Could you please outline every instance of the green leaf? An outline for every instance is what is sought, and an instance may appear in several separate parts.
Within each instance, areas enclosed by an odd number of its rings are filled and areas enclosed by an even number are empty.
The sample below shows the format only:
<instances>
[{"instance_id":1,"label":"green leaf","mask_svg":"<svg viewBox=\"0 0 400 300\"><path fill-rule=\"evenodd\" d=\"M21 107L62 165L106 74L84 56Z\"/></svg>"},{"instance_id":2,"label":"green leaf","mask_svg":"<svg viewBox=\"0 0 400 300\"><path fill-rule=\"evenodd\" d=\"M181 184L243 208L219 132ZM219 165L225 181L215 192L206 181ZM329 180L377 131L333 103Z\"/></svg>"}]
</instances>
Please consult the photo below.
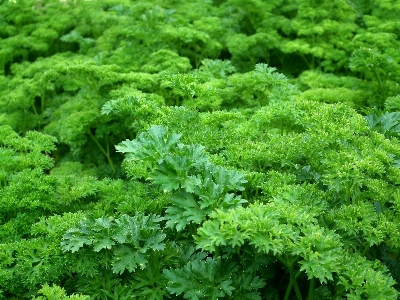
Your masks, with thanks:
<instances>
[{"instance_id":1,"label":"green leaf","mask_svg":"<svg viewBox=\"0 0 400 300\"><path fill-rule=\"evenodd\" d=\"M85 228L80 227L82 228L72 228L67 231L63 237L61 244L63 251L67 251L76 252L85 245L89 245L93 244L93 238L89 237L90 232Z\"/></svg>"},{"instance_id":2,"label":"green leaf","mask_svg":"<svg viewBox=\"0 0 400 300\"><path fill-rule=\"evenodd\" d=\"M158 223L164 219L155 215L146 216L138 214L133 217L127 215L123 215L116 219L109 217L104 217L96 219L88 218L77 227L70 228L64 235L61 245L64 252L68 251L75 252L79 251L84 245L91 246L94 252L99 252L103 250L111 251L114 268L121 274L125 269L131 272L138 266L143 269L147 261L147 256L153 251L159 251L163 250L165 246L164 241L166 235L162 232Z\"/></svg>"},{"instance_id":3,"label":"green leaf","mask_svg":"<svg viewBox=\"0 0 400 300\"><path fill-rule=\"evenodd\" d=\"M205 261L197 260L192 261L186 264L183 268L177 269L164 270L164 273L168 280L167 290L172 294L179 295L183 294L185 299L217 299L226 296L230 296L234 290L232 284L233 280L227 279L232 276L232 272L236 270L236 266L232 264L222 265L222 261L219 259L215 259L207 258Z\"/></svg>"},{"instance_id":4,"label":"green leaf","mask_svg":"<svg viewBox=\"0 0 400 300\"><path fill-rule=\"evenodd\" d=\"M164 161L164 157L168 154L169 150L172 146L178 142L182 135L179 134L173 134L171 135L167 134L167 130L165 127L153 125L146 133L144 132L140 134L137 140L131 141L127 140L123 142L116 146L117 152L128 153L128 158L138 160L138 159L161 163Z\"/></svg>"},{"instance_id":5,"label":"green leaf","mask_svg":"<svg viewBox=\"0 0 400 300\"><path fill-rule=\"evenodd\" d=\"M179 231L183 229L192 222L199 224L205 219L207 212L200 207L193 194L185 192L180 192L170 197L169 201L174 205L167 208L165 217L167 220L166 226L169 228L175 228Z\"/></svg>"},{"instance_id":6,"label":"green leaf","mask_svg":"<svg viewBox=\"0 0 400 300\"><path fill-rule=\"evenodd\" d=\"M144 254L138 252L131 248L127 246L121 245L114 251L114 255L112 261L112 269L114 273L118 274L122 274L126 269L130 272L134 272L138 268L143 269L146 267L147 261Z\"/></svg>"}]
</instances>

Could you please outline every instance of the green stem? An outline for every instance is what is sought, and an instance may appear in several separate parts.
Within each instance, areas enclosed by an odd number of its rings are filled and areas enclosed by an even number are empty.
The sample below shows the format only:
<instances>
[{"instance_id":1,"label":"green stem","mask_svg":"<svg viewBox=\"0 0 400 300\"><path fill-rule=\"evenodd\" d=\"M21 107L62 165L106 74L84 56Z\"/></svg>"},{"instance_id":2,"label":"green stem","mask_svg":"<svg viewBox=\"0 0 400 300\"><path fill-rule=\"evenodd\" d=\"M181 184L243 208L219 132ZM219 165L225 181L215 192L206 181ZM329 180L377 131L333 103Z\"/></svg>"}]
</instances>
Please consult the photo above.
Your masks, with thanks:
<instances>
[{"instance_id":1,"label":"green stem","mask_svg":"<svg viewBox=\"0 0 400 300\"><path fill-rule=\"evenodd\" d=\"M288 262L285 261L281 256L277 255L277 259L281 262L287 267L288 267Z\"/></svg>"},{"instance_id":2,"label":"green stem","mask_svg":"<svg viewBox=\"0 0 400 300\"><path fill-rule=\"evenodd\" d=\"M315 288L316 283L316 279L314 276L311 280L309 288L307 300L312 300L314 299L313 295Z\"/></svg>"},{"instance_id":3,"label":"green stem","mask_svg":"<svg viewBox=\"0 0 400 300\"><path fill-rule=\"evenodd\" d=\"M361 256L365 256L365 255L369 249L370 247L367 243L361 254L363 255Z\"/></svg>"},{"instance_id":4,"label":"green stem","mask_svg":"<svg viewBox=\"0 0 400 300\"><path fill-rule=\"evenodd\" d=\"M309 68L309 69L313 69L310 63L304 54L300 54L300 55L304 60Z\"/></svg>"},{"instance_id":5,"label":"green stem","mask_svg":"<svg viewBox=\"0 0 400 300\"><path fill-rule=\"evenodd\" d=\"M290 295L290 293L292 289L292 281L290 281L288 285L285 293L284 300L288 300Z\"/></svg>"},{"instance_id":6,"label":"green stem","mask_svg":"<svg viewBox=\"0 0 400 300\"><path fill-rule=\"evenodd\" d=\"M27 109L24 109L23 118L23 133L25 136L26 130L26 121Z\"/></svg>"},{"instance_id":7,"label":"green stem","mask_svg":"<svg viewBox=\"0 0 400 300\"><path fill-rule=\"evenodd\" d=\"M44 90L41 97L41 117L39 125L39 127L41 127L43 123L44 125L44 117L45 101L45 90Z\"/></svg>"},{"instance_id":8,"label":"green stem","mask_svg":"<svg viewBox=\"0 0 400 300\"><path fill-rule=\"evenodd\" d=\"M38 115L36 108L33 102L32 104L32 108L36 116L37 115Z\"/></svg>"},{"instance_id":9,"label":"green stem","mask_svg":"<svg viewBox=\"0 0 400 300\"><path fill-rule=\"evenodd\" d=\"M44 115L45 97L45 89L42 94L41 101L41 109L42 119Z\"/></svg>"},{"instance_id":10,"label":"green stem","mask_svg":"<svg viewBox=\"0 0 400 300\"><path fill-rule=\"evenodd\" d=\"M288 268L290 276L290 281L288 285L285 293L284 300L288 300L289 298L292 287L294 287L296 295L298 300L302 300L302 298L297 282L296 278L299 276L300 272L299 271L296 275L294 272L293 265L297 260L297 258L293 258L291 261L287 255L286 256L286 260L281 257L280 255L276 256L279 261L281 262Z\"/></svg>"},{"instance_id":11,"label":"green stem","mask_svg":"<svg viewBox=\"0 0 400 300\"><path fill-rule=\"evenodd\" d=\"M302 298L297 282L296 278L294 273L293 266L289 266L290 279L294 287L296 295L298 300L302 300Z\"/></svg>"},{"instance_id":12,"label":"green stem","mask_svg":"<svg viewBox=\"0 0 400 300\"><path fill-rule=\"evenodd\" d=\"M215 249L215 255L216 259L218 257L220 257L220 250L218 246L216 246Z\"/></svg>"},{"instance_id":13,"label":"green stem","mask_svg":"<svg viewBox=\"0 0 400 300\"><path fill-rule=\"evenodd\" d=\"M109 149L109 144L107 135L105 136L106 142L106 148L107 156L109 156L109 152L110 154Z\"/></svg>"},{"instance_id":14,"label":"green stem","mask_svg":"<svg viewBox=\"0 0 400 300\"><path fill-rule=\"evenodd\" d=\"M32 103L32 108L36 117L37 116L39 115L37 111L34 103ZM39 118L39 121L38 128L36 129L40 130L41 126L41 121Z\"/></svg>"},{"instance_id":15,"label":"green stem","mask_svg":"<svg viewBox=\"0 0 400 300\"><path fill-rule=\"evenodd\" d=\"M375 78L377 81L380 88L384 87L383 86L383 84L379 74L376 70L375 68L373 72L375 77Z\"/></svg>"},{"instance_id":16,"label":"green stem","mask_svg":"<svg viewBox=\"0 0 400 300\"><path fill-rule=\"evenodd\" d=\"M98 147L100 150L106 157L110 166L114 174L116 171L116 170L114 166L113 162L108 152L108 149L105 151L103 147L101 145L96 137L89 131L88 132L92 139ZM108 148L108 144L107 147Z\"/></svg>"},{"instance_id":17,"label":"green stem","mask_svg":"<svg viewBox=\"0 0 400 300\"><path fill-rule=\"evenodd\" d=\"M350 182L346 182L346 201L347 205L350 205L350 202L351 198L350 200L351 193L350 193L351 191Z\"/></svg>"},{"instance_id":18,"label":"green stem","mask_svg":"<svg viewBox=\"0 0 400 300\"><path fill-rule=\"evenodd\" d=\"M294 274L293 264L297 259L293 260L295 261L291 261L288 259L287 258L288 264L287 266L289 271L290 276L290 280L293 285L293 286L295 290L296 296L298 300L302 300L302 298L297 282L295 272Z\"/></svg>"},{"instance_id":19,"label":"green stem","mask_svg":"<svg viewBox=\"0 0 400 300\"><path fill-rule=\"evenodd\" d=\"M264 170L263 169L259 160L257 162L260 172Z\"/></svg>"},{"instance_id":20,"label":"green stem","mask_svg":"<svg viewBox=\"0 0 400 300\"><path fill-rule=\"evenodd\" d=\"M373 71L375 79L377 80L381 95L382 95L382 99L386 99L387 97L387 91L385 87L387 79L388 78L382 79L381 77L375 68L374 71Z\"/></svg>"},{"instance_id":21,"label":"green stem","mask_svg":"<svg viewBox=\"0 0 400 300\"><path fill-rule=\"evenodd\" d=\"M293 286L292 281L290 281L288 285L285 293L284 300L288 300L290 295L291 290ZM298 275L299 276L301 272L299 270L297 274L296 272L295 278L297 279Z\"/></svg>"}]
</instances>

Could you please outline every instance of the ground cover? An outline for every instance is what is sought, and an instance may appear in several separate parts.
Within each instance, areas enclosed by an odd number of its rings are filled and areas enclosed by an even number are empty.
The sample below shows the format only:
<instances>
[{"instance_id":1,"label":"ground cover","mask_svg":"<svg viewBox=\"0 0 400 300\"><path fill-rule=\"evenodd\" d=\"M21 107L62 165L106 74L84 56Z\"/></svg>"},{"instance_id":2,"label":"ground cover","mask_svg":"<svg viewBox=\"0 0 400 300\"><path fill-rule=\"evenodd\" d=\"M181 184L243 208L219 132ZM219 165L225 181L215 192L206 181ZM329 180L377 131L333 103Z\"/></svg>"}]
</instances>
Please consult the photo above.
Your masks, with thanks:
<instances>
[{"instance_id":1,"label":"ground cover","mask_svg":"<svg viewBox=\"0 0 400 300\"><path fill-rule=\"evenodd\" d=\"M6 0L0 3L0 233L0 299L329 299L397 299L399 291L400 209L400 20L400 4L393 0L326 1L248 0L183 1L179 0L113 1Z\"/></svg>"}]
</instances>

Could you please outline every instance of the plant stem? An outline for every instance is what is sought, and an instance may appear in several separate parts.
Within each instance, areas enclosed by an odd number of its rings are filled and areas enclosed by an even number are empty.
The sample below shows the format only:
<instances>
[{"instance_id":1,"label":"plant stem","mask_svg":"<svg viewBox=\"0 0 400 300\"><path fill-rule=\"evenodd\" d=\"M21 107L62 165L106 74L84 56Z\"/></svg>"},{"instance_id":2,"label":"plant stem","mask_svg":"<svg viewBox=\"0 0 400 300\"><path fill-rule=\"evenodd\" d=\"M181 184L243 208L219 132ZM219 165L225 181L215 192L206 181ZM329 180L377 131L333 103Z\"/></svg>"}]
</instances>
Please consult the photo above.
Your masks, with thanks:
<instances>
[{"instance_id":1,"label":"plant stem","mask_svg":"<svg viewBox=\"0 0 400 300\"><path fill-rule=\"evenodd\" d=\"M26 121L27 109L24 109L23 118L23 133L25 136L26 130Z\"/></svg>"},{"instance_id":2,"label":"plant stem","mask_svg":"<svg viewBox=\"0 0 400 300\"><path fill-rule=\"evenodd\" d=\"M288 267L290 275L290 279L294 287L296 295L298 300L302 300L302 298L297 282L294 272L292 264Z\"/></svg>"},{"instance_id":3,"label":"plant stem","mask_svg":"<svg viewBox=\"0 0 400 300\"><path fill-rule=\"evenodd\" d=\"M287 268L288 266L288 262L286 262L283 258L278 255L277 258L280 262L282 262Z\"/></svg>"},{"instance_id":4,"label":"plant stem","mask_svg":"<svg viewBox=\"0 0 400 300\"><path fill-rule=\"evenodd\" d=\"M43 123L44 125L44 117L45 101L45 90L44 90L41 97L41 117L39 125L39 127L41 127Z\"/></svg>"},{"instance_id":5,"label":"plant stem","mask_svg":"<svg viewBox=\"0 0 400 300\"><path fill-rule=\"evenodd\" d=\"M280 261L288 268L290 276L290 281L287 288L285 293L284 300L288 300L289 298L292 287L294 287L297 299L302 300L302 297L299 288L297 284L296 278L299 276L300 272L299 271L296 275L294 272L293 267L293 263L298 259L296 258L292 259L294 260L290 260L288 256L286 254L286 260L285 260L281 257L279 255L275 257L277 257L279 261Z\"/></svg>"},{"instance_id":6,"label":"plant stem","mask_svg":"<svg viewBox=\"0 0 400 300\"><path fill-rule=\"evenodd\" d=\"M45 99L45 90L44 90L42 95L41 98L41 112L42 118L44 117L44 113Z\"/></svg>"},{"instance_id":7,"label":"plant stem","mask_svg":"<svg viewBox=\"0 0 400 300\"><path fill-rule=\"evenodd\" d=\"M259 160L257 162L260 172L264 170L263 169Z\"/></svg>"},{"instance_id":8,"label":"plant stem","mask_svg":"<svg viewBox=\"0 0 400 300\"><path fill-rule=\"evenodd\" d=\"M387 79L388 78L382 79L381 77L375 68L373 71L375 79L377 80L380 92L382 99L386 99L387 97L387 90L385 88L386 83Z\"/></svg>"},{"instance_id":9,"label":"plant stem","mask_svg":"<svg viewBox=\"0 0 400 300\"><path fill-rule=\"evenodd\" d=\"M304 60L309 68L309 69L313 69L310 63L304 54L300 54L300 55Z\"/></svg>"},{"instance_id":10,"label":"plant stem","mask_svg":"<svg viewBox=\"0 0 400 300\"><path fill-rule=\"evenodd\" d=\"M315 299L313 298L313 294L315 289L316 282L316 278L314 276L311 280L309 288L307 300L311 300Z\"/></svg>"},{"instance_id":11,"label":"plant stem","mask_svg":"<svg viewBox=\"0 0 400 300\"><path fill-rule=\"evenodd\" d=\"M362 252L362 256L366 256L365 255L369 249L371 247L367 244L366 243L365 247Z\"/></svg>"},{"instance_id":12,"label":"plant stem","mask_svg":"<svg viewBox=\"0 0 400 300\"><path fill-rule=\"evenodd\" d=\"M109 145L108 138L109 137L105 136L106 142L106 150L108 157L109 155Z\"/></svg>"},{"instance_id":13,"label":"plant stem","mask_svg":"<svg viewBox=\"0 0 400 300\"><path fill-rule=\"evenodd\" d=\"M288 300L290 295L290 293L292 289L292 281L290 281L288 285L285 293L284 300Z\"/></svg>"},{"instance_id":14,"label":"plant stem","mask_svg":"<svg viewBox=\"0 0 400 300\"><path fill-rule=\"evenodd\" d=\"M36 116L37 115L38 115L37 111L35 107L35 105L36 104L32 103L32 108Z\"/></svg>"},{"instance_id":15,"label":"plant stem","mask_svg":"<svg viewBox=\"0 0 400 300\"><path fill-rule=\"evenodd\" d=\"M216 259L218 257L220 257L220 250L218 246L216 246L215 249L215 255Z\"/></svg>"},{"instance_id":16,"label":"plant stem","mask_svg":"<svg viewBox=\"0 0 400 300\"><path fill-rule=\"evenodd\" d=\"M292 285L292 280L290 280L288 285L286 289L285 296L283 299L284 300L288 300L290 295L291 290L292 292L293 283ZM278 255L277 256L276 256L281 263L283 263L287 268L289 263L283 259L283 258Z\"/></svg>"},{"instance_id":17,"label":"plant stem","mask_svg":"<svg viewBox=\"0 0 400 300\"><path fill-rule=\"evenodd\" d=\"M114 166L113 162L108 152L108 141L107 144L107 151L103 148L96 137L89 131L88 130L90 137L91 135L92 140L93 140L100 150L106 157L110 166L114 174L116 171L116 170Z\"/></svg>"},{"instance_id":18,"label":"plant stem","mask_svg":"<svg viewBox=\"0 0 400 300\"><path fill-rule=\"evenodd\" d=\"M351 195L351 188L349 180L347 183L346 181L346 201L347 205L350 205Z\"/></svg>"},{"instance_id":19,"label":"plant stem","mask_svg":"<svg viewBox=\"0 0 400 300\"><path fill-rule=\"evenodd\" d=\"M288 265L287 265L289 272L290 276L290 280L293 285L293 286L295 290L296 296L298 300L302 300L302 298L297 282L295 272L294 274L293 264L297 259L293 261L292 261L287 258Z\"/></svg>"}]
</instances>

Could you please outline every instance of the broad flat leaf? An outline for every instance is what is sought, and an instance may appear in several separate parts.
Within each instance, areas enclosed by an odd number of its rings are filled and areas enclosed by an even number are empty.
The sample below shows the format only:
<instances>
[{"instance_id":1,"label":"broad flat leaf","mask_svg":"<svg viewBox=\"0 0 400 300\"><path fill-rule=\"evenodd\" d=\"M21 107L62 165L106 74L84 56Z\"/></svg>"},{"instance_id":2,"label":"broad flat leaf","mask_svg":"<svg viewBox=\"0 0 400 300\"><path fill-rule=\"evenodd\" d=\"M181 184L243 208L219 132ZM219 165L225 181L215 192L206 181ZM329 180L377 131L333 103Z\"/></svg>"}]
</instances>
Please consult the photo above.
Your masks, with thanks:
<instances>
[{"instance_id":1,"label":"broad flat leaf","mask_svg":"<svg viewBox=\"0 0 400 300\"><path fill-rule=\"evenodd\" d=\"M135 154L140 148L141 147L139 143L135 140L125 140L115 147L117 151L117 152L126 153L131 153Z\"/></svg>"},{"instance_id":2,"label":"broad flat leaf","mask_svg":"<svg viewBox=\"0 0 400 300\"><path fill-rule=\"evenodd\" d=\"M157 233L158 234L149 237L145 240L145 244L143 248L147 249L146 250L150 248L151 249L154 251L157 251L164 250L165 246L165 243L163 242L166 237L166 235Z\"/></svg>"},{"instance_id":3,"label":"broad flat leaf","mask_svg":"<svg viewBox=\"0 0 400 300\"><path fill-rule=\"evenodd\" d=\"M231 278L233 272L237 270L237 266L233 264L224 265L220 259L214 259L208 258L205 260L195 260L188 263L183 268L172 270L164 270L164 274L168 280L168 284L167 288L170 293L178 295L183 294L185 299L218 299L227 295L232 295L233 287Z\"/></svg>"},{"instance_id":4,"label":"broad flat leaf","mask_svg":"<svg viewBox=\"0 0 400 300\"><path fill-rule=\"evenodd\" d=\"M197 232L198 236L193 237L196 241L197 247L209 251L215 251L215 248L221 245L226 245L227 241L223 234L221 233L220 229L220 225L219 220L214 219L208 220L204 222Z\"/></svg>"},{"instance_id":5,"label":"broad flat leaf","mask_svg":"<svg viewBox=\"0 0 400 300\"><path fill-rule=\"evenodd\" d=\"M191 193L192 193L201 186L202 182L200 177L198 176L188 176L185 181L181 184L181 187L185 189L186 192Z\"/></svg>"},{"instance_id":6,"label":"broad flat leaf","mask_svg":"<svg viewBox=\"0 0 400 300\"><path fill-rule=\"evenodd\" d=\"M138 268L143 269L146 267L147 261L144 254L136 251L127 246L120 246L115 250L112 262L112 269L114 273L121 274L126 270L130 272L134 272Z\"/></svg>"},{"instance_id":7,"label":"broad flat leaf","mask_svg":"<svg viewBox=\"0 0 400 300\"><path fill-rule=\"evenodd\" d=\"M102 250L103 249L111 249L115 244L114 240L110 237L101 237L98 239L93 241L93 250L96 252L98 252Z\"/></svg>"},{"instance_id":8,"label":"broad flat leaf","mask_svg":"<svg viewBox=\"0 0 400 300\"><path fill-rule=\"evenodd\" d=\"M101 230L105 228L110 228L112 224L113 218L102 217L102 218L95 219L95 223L93 227L99 230Z\"/></svg>"},{"instance_id":9,"label":"broad flat leaf","mask_svg":"<svg viewBox=\"0 0 400 300\"><path fill-rule=\"evenodd\" d=\"M166 213L166 221L167 219L166 226L168 228L174 228L178 231L180 231L185 228L190 223L187 218L183 216L184 210L183 208L171 206L167 208Z\"/></svg>"},{"instance_id":10,"label":"broad flat leaf","mask_svg":"<svg viewBox=\"0 0 400 300\"><path fill-rule=\"evenodd\" d=\"M93 242L93 238L89 236L86 234L82 234L82 230L80 230L76 228L70 228L63 237L62 240L61 245L64 252L68 251L75 252L76 252L85 245L91 245Z\"/></svg>"},{"instance_id":11,"label":"broad flat leaf","mask_svg":"<svg viewBox=\"0 0 400 300\"><path fill-rule=\"evenodd\" d=\"M166 211L166 219L168 220L166 226L172 228L176 227L178 231L184 228L191 222L198 224L204 221L206 216L208 212L207 210L201 209L199 205L192 194L183 192L171 196L170 201L174 206L168 207Z\"/></svg>"},{"instance_id":12,"label":"broad flat leaf","mask_svg":"<svg viewBox=\"0 0 400 300\"><path fill-rule=\"evenodd\" d=\"M160 165L157 170L156 168L150 175L150 179L156 184L160 185L161 190L165 192L169 192L177 189L181 186L180 185L182 179L178 176L174 170L172 170L164 165Z\"/></svg>"}]
</instances>

